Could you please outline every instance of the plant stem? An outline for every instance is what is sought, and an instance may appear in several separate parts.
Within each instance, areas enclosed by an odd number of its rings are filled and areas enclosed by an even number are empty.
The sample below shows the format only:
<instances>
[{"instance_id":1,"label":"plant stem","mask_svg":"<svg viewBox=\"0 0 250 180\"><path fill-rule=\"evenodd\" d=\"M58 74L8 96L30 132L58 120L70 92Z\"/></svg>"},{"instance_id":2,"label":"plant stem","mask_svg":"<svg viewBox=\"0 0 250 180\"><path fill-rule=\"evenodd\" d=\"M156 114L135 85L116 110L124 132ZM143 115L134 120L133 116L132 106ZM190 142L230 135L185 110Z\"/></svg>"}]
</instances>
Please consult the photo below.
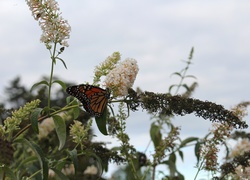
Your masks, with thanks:
<instances>
[{"instance_id":1,"label":"plant stem","mask_svg":"<svg viewBox=\"0 0 250 180\"><path fill-rule=\"evenodd\" d=\"M38 122L40 122L47 118L48 118L56 114L61 112L66 111L73 108L79 106L77 105L73 105L71 106L66 106L59 110L54 112L49 115L46 115L38 118ZM12 138L14 140L15 139L25 131L32 126L30 125L32 124L29 124L22 129Z\"/></svg>"},{"instance_id":2,"label":"plant stem","mask_svg":"<svg viewBox=\"0 0 250 180\"><path fill-rule=\"evenodd\" d=\"M51 65L51 70L49 82L48 98L48 107L50 110L51 103L50 105L51 99L50 100L51 96L51 89L52 85L53 75L55 60L56 47L56 43L55 42L53 49L53 51L51 55L52 64Z\"/></svg>"},{"instance_id":3,"label":"plant stem","mask_svg":"<svg viewBox=\"0 0 250 180\"><path fill-rule=\"evenodd\" d=\"M199 167L198 168L197 172L194 178L194 180L196 180L200 171L201 171L203 163L204 163L205 159L203 159Z\"/></svg>"},{"instance_id":4,"label":"plant stem","mask_svg":"<svg viewBox=\"0 0 250 180\"><path fill-rule=\"evenodd\" d=\"M189 65L191 64L192 57L194 49L193 47L192 47L188 60L187 62L186 60L187 65L183 70L183 74L181 75L181 79L179 84L176 90L175 94L177 94L180 88L183 84L183 82L186 76L187 70L189 69Z\"/></svg>"}]
</instances>

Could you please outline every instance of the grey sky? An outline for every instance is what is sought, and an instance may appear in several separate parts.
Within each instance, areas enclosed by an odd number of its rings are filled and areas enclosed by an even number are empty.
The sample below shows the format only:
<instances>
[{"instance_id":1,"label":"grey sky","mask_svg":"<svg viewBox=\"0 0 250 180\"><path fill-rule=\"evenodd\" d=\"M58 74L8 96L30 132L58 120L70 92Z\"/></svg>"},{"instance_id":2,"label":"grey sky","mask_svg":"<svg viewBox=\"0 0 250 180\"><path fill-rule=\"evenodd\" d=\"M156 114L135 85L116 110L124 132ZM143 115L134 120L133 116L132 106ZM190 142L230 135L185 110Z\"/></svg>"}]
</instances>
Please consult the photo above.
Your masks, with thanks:
<instances>
[{"instance_id":1,"label":"grey sky","mask_svg":"<svg viewBox=\"0 0 250 180\"><path fill-rule=\"evenodd\" d=\"M178 79L174 77L170 78L171 73L178 71L186 65L180 60L186 60L193 45L195 49L193 63L188 73L196 76L199 85L193 97L203 100L207 100L221 104L228 108L244 100L249 100L250 58L250 0L224 0L218 1L214 0L204 1L194 0L186 1L182 0L178 1L158 0L137 1L129 0L125 1L109 0L98 1L94 0L84 1L71 0L67 1L59 0L62 16L69 21L72 31L69 44L62 56L68 66L68 70L64 69L63 64L57 63L54 73L64 80L73 81L77 83L92 82L94 67L115 51L119 51L122 55L122 59L129 57L137 59L140 71L133 87L139 87L144 90L159 92L166 92L171 83L177 83ZM0 60L1 64L0 69L0 99L4 101L3 89L13 78L20 75L24 83L30 86L44 75L48 75L50 70L50 62L49 55L44 46L39 42L41 31L37 23L33 18L24 0L0 0ZM148 143L140 145L140 139L148 136L150 120L146 112L141 112L128 119L128 132L133 134L131 141L141 149ZM187 117L176 118L176 123L182 126L184 137L204 135L210 127L211 122L200 119L195 121L192 115ZM193 169L195 161L189 165ZM140 125L145 123L145 127ZM249 122L249 116L246 120Z\"/></svg>"}]
</instances>

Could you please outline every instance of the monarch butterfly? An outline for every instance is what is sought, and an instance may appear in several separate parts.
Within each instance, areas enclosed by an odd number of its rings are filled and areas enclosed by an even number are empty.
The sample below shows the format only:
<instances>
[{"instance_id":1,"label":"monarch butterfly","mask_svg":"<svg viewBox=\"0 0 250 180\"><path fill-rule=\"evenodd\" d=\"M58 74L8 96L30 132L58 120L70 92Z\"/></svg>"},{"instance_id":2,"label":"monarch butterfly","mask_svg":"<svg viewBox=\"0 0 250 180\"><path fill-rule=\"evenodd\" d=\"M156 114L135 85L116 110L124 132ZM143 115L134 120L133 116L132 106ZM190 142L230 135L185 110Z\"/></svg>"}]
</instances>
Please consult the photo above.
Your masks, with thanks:
<instances>
[{"instance_id":1,"label":"monarch butterfly","mask_svg":"<svg viewBox=\"0 0 250 180\"><path fill-rule=\"evenodd\" d=\"M101 116L103 112L106 107L109 97L110 99L110 94L109 89L107 89L105 90L99 87L91 85L83 84L79 84L81 85L76 85L68 87L66 90L66 92L70 95L74 96L76 98L82 103L85 110L91 115L99 117Z\"/></svg>"}]
</instances>

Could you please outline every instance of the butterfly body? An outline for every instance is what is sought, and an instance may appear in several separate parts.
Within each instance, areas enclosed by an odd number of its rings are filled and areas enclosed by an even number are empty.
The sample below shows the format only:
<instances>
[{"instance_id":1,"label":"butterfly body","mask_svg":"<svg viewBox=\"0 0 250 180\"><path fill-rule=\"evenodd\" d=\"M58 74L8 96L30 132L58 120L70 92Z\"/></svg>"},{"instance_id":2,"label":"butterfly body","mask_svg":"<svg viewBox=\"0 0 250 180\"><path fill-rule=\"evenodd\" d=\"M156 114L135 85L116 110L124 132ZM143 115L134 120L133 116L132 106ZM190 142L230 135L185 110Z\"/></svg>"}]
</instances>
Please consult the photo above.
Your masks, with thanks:
<instances>
[{"instance_id":1,"label":"butterfly body","mask_svg":"<svg viewBox=\"0 0 250 180\"><path fill-rule=\"evenodd\" d=\"M66 92L70 95L74 96L76 98L82 103L85 110L91 115L99 117L101 116L103 112L107 105L108 100L110 97L110 93L108 89L105 90L99 87L91 85L84 84L80 84L80 85L71 86L66 89Z\"/></svg>"}]
</instances>

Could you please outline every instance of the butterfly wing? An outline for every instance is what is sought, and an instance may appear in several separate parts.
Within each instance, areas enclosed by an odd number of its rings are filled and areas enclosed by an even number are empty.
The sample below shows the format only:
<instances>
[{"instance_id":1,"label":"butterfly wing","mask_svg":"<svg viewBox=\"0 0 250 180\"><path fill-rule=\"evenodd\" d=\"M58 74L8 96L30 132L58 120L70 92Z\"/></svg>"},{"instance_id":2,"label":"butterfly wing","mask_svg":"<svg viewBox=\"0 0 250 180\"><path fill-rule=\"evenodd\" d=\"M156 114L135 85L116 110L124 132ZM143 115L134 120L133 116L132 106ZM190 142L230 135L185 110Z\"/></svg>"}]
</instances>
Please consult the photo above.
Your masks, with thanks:
<instances>
[{"instance_id":1,"label":"butterfly wing","mask_svg":"<svg viewBox=\"0 0 250 180\"><path fill-rule=\"evenodd\" d=\"M93 115L100 117L103 112L107 105L107 104L110 94L107 90L104 90L98 87L92 87L91 90L91 95L89 96L90 102L88 105L88 107L91 112L91 114L95 114Z\"/></svg>"},{"instance_id":2,"label":"butterfly wing","mask_svg":"<svg viewBox=\"0 0 250 180\"><path fill-rule=\"evenodd\" d=\"M105 90L96 86L81 84L82 85L75 86L71 86L66 89L66 92L71 95L77 98L82 103L85 110L89 113L94 116L101 116L107 104L110 94L108 90Z\"/></svg>"},{"instance_id":3,"label":"butterfly wing","mask_svg":"<svg viewBox=\"0 0 250 180\"><path fill-rule=\"evenodd\" d=\"M84 93L81 93L82 90L81 90L79 86L71 86L67 88L66 91L69 95L71 95L75 97L80 101L84 101L85 97Z\"/></svg>"}]
</instances>

